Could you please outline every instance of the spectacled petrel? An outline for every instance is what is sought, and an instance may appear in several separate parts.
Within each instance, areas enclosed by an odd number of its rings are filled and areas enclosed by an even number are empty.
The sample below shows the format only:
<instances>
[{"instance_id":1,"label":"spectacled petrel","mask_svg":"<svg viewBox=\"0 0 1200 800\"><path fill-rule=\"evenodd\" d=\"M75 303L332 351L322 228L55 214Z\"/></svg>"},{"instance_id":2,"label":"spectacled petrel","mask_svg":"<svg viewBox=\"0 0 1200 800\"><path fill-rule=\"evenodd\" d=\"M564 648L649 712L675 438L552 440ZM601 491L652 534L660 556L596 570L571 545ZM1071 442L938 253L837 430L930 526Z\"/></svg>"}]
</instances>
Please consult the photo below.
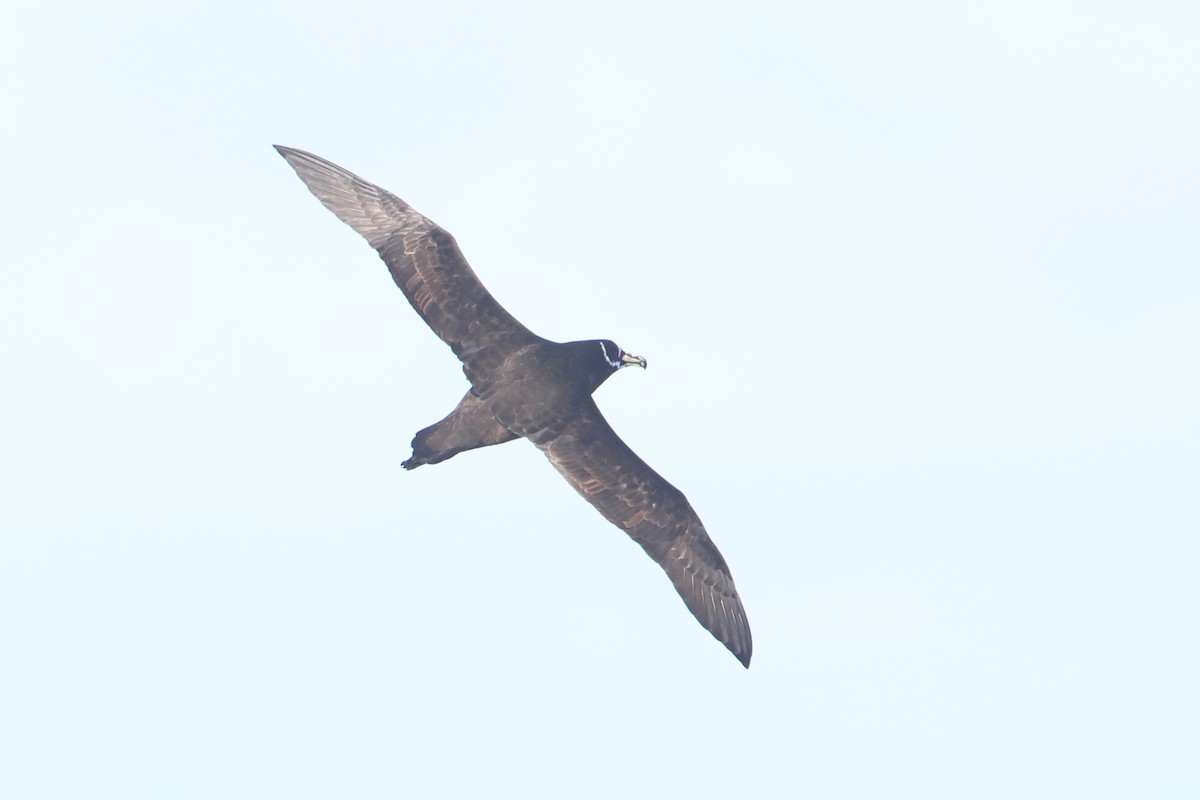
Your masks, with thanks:
<instances>
[{"instance_id":1,"label":"spectacled petrel","mask_svg":"<svg viewBox=\"0 0 1200 800\"><path fill-rule=\"evenodd\" d=\"M526 437L542 450L565 479L610 522L623 530L663 568L693 615L748 668L752 651L751 631L727 564L684 495L641 460L609 426L590 395L610 376L626 366L646 367L646 359L628 354L609 339L557 343L535 335L506 311L481 284L450 234L394 195L317 156L290 148L275 146L315 196L376 249L410 304L461 361L471 387L448 417L416 433L405 469L438 463L467 450Z\"/></svg>"}]
</instances>

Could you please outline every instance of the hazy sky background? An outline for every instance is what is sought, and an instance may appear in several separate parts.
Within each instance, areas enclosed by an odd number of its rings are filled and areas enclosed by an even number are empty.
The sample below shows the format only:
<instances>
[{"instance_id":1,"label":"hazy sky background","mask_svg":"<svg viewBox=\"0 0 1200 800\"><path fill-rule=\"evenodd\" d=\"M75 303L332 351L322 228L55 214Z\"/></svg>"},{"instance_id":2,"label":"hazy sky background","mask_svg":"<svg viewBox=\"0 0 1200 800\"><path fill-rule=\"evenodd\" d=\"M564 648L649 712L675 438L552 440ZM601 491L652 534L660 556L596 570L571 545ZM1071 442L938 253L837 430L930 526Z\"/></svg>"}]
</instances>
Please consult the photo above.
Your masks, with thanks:
<instances>
[{"instance_id":1,"label":"hazy sky background","mask_svg":"<svg viewBox=\"0 0 1200 800\"><path fill-rule=\"evenodd\" d=\"M821 3L5 3L0 8L0 141L5 156L0 229L0 796L7 798L669 798L1191 798L1200 794L1200 104L1200 11L1187 2ZM756 638L748 673L692 619L659 569L572 491L532 446L519 441L404 474L411 434L447 413L467 386L455 359L412 312L369 247L311 197L271 143L311 150L395 192L449 229L494 295L538 334L561 340L607 336L650 361L647 372L623 372L597 394L606 416L643 458L688 494L734 571Z\"/></svg>"}]
</instances>

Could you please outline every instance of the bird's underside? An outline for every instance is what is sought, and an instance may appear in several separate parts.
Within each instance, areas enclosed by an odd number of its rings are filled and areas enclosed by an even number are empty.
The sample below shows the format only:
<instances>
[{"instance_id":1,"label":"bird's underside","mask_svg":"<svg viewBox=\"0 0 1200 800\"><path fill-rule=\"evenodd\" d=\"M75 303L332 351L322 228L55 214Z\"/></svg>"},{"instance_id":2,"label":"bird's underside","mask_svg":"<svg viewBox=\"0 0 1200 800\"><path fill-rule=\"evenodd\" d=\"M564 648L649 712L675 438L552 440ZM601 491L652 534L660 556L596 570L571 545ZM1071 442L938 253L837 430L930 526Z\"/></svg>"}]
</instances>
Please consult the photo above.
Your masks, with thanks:
<instances>
[{"instance_id":1,"label":"bird's underside","mask_svg":"<svg viewBox=\"0 0 1200 800\"><path fill-rule=\"evenodd\" d=\"M748 622L727 565L684 495L644 463L612 430L590 396L601 383L622 367L646 364L608 340L556 343L535 335L503 309L478 280L451 235L393 195L316 156L292 148L276 147L313 193L327 208L362 235L379 253L410 304L461 361L471 387L448 417L420 431L413 440L413 456L402 464L406 469L441 462L463 451L523 438L530 439L574 488L608 520L626 532L663 568L693 615L747 667L753 650Z\"/></svg>"}]
</instances>

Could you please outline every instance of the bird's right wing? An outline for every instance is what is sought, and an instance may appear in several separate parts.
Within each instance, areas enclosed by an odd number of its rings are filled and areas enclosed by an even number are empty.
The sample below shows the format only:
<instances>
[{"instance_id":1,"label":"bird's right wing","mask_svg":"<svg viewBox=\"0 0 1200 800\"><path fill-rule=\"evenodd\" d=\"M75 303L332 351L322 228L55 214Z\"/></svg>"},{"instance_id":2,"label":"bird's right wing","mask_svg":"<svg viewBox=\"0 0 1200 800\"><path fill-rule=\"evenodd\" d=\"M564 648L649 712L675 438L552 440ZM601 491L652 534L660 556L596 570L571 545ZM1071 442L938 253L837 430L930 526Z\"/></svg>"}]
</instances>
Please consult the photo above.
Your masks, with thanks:
<instances>
[{"instance_id":1,"label":"bird's right wing","mask_svg":"<svg viewBox=\"0 0 1200 800\"><path fill-rule=\"evenodd\" d=\"M317 156L279 145L275 146L315 196L338 217L364 237L378 251L405 297L429 326L449 346L464 364L464 370L473 384L489 375L510 353L541 340L506 311L483 286L460 251L451 235L394 195Z\"/></svg>"},{"instance_id":2,"label":"bird's right wing","mask_svg":"<svg viewBox=\"0 0 1200 800\"><path fill-rule=\"evenodd\" d=\"M555 433L532 439L569 483L607 519L627 533L664 569L692 614L747 667L752 653L752 640L747 618L727 564L684 495L641 460L614 432L590 397L573 419Z\"/></svg>"}]
</instances>

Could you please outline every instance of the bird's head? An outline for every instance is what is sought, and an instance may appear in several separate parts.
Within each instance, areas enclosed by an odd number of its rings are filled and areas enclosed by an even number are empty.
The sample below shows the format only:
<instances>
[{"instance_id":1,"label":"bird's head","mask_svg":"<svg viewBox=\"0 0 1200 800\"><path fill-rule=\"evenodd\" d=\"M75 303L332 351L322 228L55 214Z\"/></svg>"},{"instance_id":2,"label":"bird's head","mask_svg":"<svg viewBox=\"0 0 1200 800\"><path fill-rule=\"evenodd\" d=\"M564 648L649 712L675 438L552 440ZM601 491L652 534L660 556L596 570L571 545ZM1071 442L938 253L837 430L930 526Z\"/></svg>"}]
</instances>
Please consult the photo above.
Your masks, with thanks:
<instances>
[{"instance_id":1,"label":"bird's head","mask_svg":"<svg viewBox=\"0 0 1200 800\"><path fill-rule=\"evenodd\" d=\"M598 340L600 355L613 372L624 367L637 365L645 369L648 364L644 358L626 353L614 342L610 340Z\"/></svg>"},{"instance_id":2,"label":"bird's head","mask_svg":"<svg viewBox=\"0 0 1200 800\"><path fill-rule=\"evenodd\" d=\"M635 365L646 368L646 359L625 353L614 341L606 340L586 340L564 343L562 352L568 356L564 366L567 370L567 375L587 386L588 392L593 392L610 377L622 368Z\"/></svg>"},{"instance_id":3,"label":"bird's head","mask_svg":"<svg viewBox=\"0 0 1200 800\"><path fill-rule=\"evenodd\" d=\"M622 368L635 365L646 368L646 359L625 353L614 341L605 339L573 342L566 345L575 353L572 357L576 369L587 375L587 381L590 391L594 391L612 375Z\"/></svg>"}]
</instances>

